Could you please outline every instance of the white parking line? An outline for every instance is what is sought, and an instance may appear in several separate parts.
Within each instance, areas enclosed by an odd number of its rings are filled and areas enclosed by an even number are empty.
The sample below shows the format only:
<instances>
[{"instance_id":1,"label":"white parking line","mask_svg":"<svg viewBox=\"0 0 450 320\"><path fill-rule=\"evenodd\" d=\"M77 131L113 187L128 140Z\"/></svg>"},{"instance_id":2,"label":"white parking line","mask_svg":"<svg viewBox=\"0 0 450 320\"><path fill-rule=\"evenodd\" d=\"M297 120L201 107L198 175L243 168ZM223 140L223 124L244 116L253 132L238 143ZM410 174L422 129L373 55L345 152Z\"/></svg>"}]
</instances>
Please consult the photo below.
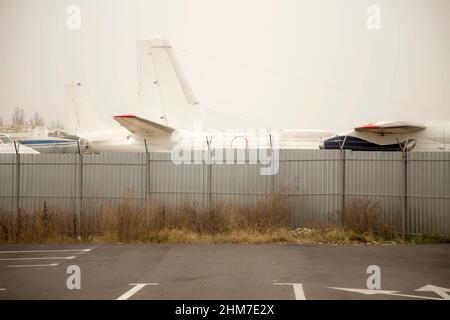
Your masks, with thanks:
<instances>
[{"instance_id":1,"label":"white parking line","mask_svg":"<svg viewBox=\"0 0 450 320\"><path fill-rule=\"evenodd\" d=\"M61 252L88 252L92 250L92 249L88 248L90 249L76 249L58 250L26 250L22 251L18 250L14 251L0 251L0 254L4 254L23 253L42 253Z\"/></svg>"},{"instance_id":2,"label":"white parking line","mask_svg":"<svg viewBox=\"0 0 450 320\"><path fill-rule=\"evenodd\" d=\"M139 283L141 284L135 283L133 283L129 285L133 285L134 287L122 295L118 298L115 300L126 300L139 291L144 287L148 285L151 285L156 286L160 284L156 283Z\"/></svg>"},{"instance_id":3,"label":"white parking line","mask_svg":"<svg viewBox=\"0 0 450 320\"><path fill-rule=\"evenodd\" d=\"M305 293L304 295L303 285L300 283L274 283L274 285L289 285L293 287L294 291L295 299L298 300L306 300Z\"/></svg>"},{"instance_id":4,"label":"white parking line","mask_svg":"<svg viewBox=\"0 0 450 320\"><path fill-rule=\"evenodd\" d=\"M74 256L69 256L67 257L41 257L23 258L1 258L0 261L15 261L32 260L68 260L73 259L76 257Z\"/></svg>"},{"instance_id":5,"label":"white parking line","mask_svg":"<svg viewBox=\"0 0 450 320\"><path fill-rule=\"evenodd\" d=\"M60 264L56 263L51 263L53 264L46 264L30 265L7 265L8 268L18 268L35 267L48 267L57 266Z\"/></svg>"},{"instance_id":6,"label":"white parking line","mask_svg":"<svg viewBox=\"0 0 450 320\"><path fill-rule=\"evenodd\" d=\"M345 291L358 293L368 295L384 295L397 296L402 297L419 299L436 300L444 300L441 298L431 297L425 296L421 296L405 294L400 293L400 291L389 290L371 289L362 289L346 288L332 287L328 287L329 289L333 289Z\"/></svg>"}]
</instances>

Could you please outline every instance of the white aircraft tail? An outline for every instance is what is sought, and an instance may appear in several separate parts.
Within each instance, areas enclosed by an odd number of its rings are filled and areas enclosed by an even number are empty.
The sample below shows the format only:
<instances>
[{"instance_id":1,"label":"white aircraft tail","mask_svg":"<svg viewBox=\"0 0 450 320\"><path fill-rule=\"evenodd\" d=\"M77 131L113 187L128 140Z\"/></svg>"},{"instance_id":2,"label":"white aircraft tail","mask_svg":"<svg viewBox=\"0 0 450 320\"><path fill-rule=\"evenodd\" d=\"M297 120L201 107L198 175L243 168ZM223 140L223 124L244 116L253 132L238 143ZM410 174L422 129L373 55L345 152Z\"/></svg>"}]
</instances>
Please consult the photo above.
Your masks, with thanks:
<instances>
[{"instance_id":1,"label":"white aircraft tail","mask_svg":"<svg viewBox=\"0 0 450 320\"><path fill-rule=\"evenodd\" d=\"M66 113L65 126L68 133L73 134L77 134L81 132L91 132L106 128L107 124L99 119L96 113L92 109L88 99L80 83L71 83L66 86Z\"/></svg>"},{"instance_id":2,"label":"white aircraft tail","mask_svg":"<svg viewBox=\"0 0 450 320\"><path fill-rule=\"evenodd\" d=\"M179 119L187 110L186 106L191 106L199 104L185 77L177 61L169 42L161 38L153 38L153 39L137 42L138 66L138 99L142 114L147 118L157 120L166 125L176 123Z\"/></svg>"}]
</instances>

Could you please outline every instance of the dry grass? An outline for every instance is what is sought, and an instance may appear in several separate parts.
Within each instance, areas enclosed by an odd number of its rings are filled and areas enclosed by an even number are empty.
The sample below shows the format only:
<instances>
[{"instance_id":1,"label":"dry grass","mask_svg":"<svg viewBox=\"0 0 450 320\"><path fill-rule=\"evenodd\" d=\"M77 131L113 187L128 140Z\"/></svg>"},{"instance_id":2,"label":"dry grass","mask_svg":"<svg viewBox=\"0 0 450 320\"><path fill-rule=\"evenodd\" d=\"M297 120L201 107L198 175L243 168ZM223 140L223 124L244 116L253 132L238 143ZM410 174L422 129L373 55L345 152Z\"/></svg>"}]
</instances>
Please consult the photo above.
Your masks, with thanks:
<instances>
[{"instance_id":1,"label":"dry grass","mask_svg":"<svg viewBox=\"0 0 450 320\"><path fill-rule=\"evenodd\" d=\"M399 221L388 220L388 217L383 217L381 208L374 202L369 200L353 200L348 203L344 209L338 212L338 216L340 217L340 227L344 230L350 230L362 234L366 233L381 234L384 238L395 237L400 232Z\"/></svg>"},{"instance_id":2,"label":"dry grass","mask_svg":"<svg viewBox=\"0 0 450 320\"><path fill-rule=\"evenodd\" d=\"M385 235L372 232L358 232L340 227L333 228L316 228L312 229L306 228L299 228L290 232L290 236L298 243L305 243L309 244L313 243L320 244L399 244L408 243L401 238L400 236L394 235L387 237Z\"/></svg>"},{"instance_id":3,"label":"dry grass","mask_svg":"<svg viewBox=\"0 0 450 320\"><path fill-rule=\"evenodd\" d=\"M77 223L75 214L55 209L50 209L44 204L41 210L34 212L28 212L22 211L17 214L0 214L0 243L37 243L72 242L82 241L89 242L110 242L177 243L197 242L206 243L262 243L285 242L291 241L288 231L290 216L289 210L283 207L282 201L275 197L270 197L252 207L241 207L222 204L211 211L196 205L187 205L182 208L174 208L159 206L153 206L149 201L146 207L135 206L130 199L124 199L121 204L114 208L103 205L95 212L84 208L80 230L76 229Z\"/></svg>"},{"instance_id":4,"label":"dry grass","mask_svg":"<svg viewBox=\"0 0 450 320\"><path fill-rule=\"evenodd\" d=\"M73 230L74 220L73 215L51 213L45 201L41 210L32 213L21 211L17 214L4 213L0 212L0 243L19 243L70 242L75 239Z\"/></svg>"},{"instance_id":5,"label":"dry grass","mask_svg":"<svg viewBox=\"0 0 450 320\"><path fill-rule=\"evenodd\" d=\"M422 243L417 237L406 240L400 239L397 224L381 224L379 207L369 202L359 201L350 203L343 211L338 213L339 220L327 225L317 225L310 229L302 228L293 230L289 227L291 214L283 198L274 196L268 198L252 207L221 204L211 211L195 204L177 208L155 206L148 201L145 207L134 205L130 199L125 199L114 209L103 204L98 211L85 208L79 231L77 217L74 213L50 208L44 203L42 208L36 212L27 212L23 211L18 214L0 214L0 243L66 243L75 242L124 243L320 243L343 244L366 243L376 244L397 243ZM443 238L427 237L427 243L441 242Z\"/></svg>"},{"instance_id":6,"label":"dry grass","mask_svg":"<svg viewBox=\"0 0 450 320\"><path fill-rule=\"evenodd\" d=\"M386 217L382 217L382 212L379 206L375 203L369 200L352 200L341 210L337 212L338 221L332 222L332 227L328 226L319 226L313 229L308 229L302 228L290 233L292 237L303 243L324 243L343 244L366 243L377 244L406 243L401 237L398 225L395 221L386 221Z\"/></svg>"}]
</instances>

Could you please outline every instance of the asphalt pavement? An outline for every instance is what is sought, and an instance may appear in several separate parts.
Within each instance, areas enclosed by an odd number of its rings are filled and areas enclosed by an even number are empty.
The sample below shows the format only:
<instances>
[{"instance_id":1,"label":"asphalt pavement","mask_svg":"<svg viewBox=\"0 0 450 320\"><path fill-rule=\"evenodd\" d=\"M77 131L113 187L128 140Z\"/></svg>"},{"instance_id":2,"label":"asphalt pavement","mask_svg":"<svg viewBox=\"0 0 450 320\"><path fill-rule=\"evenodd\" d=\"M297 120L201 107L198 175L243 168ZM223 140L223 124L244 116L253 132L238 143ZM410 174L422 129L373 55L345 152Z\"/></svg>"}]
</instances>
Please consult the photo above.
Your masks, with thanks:
<instances>
[{"instance_id":1,"label":"asphalt pavement","mask_svg":"<svg viewBox=\"0 0 450 320\"><path fill-rule=\"evenodd\" d=\"M417 299L421 300L450 299L450 255L450 244L431 245L391 245L385 246L363 245L336 246L328 245L304 245L282 244L267 245L233 244L168 244L62 245L0 245L0 299L191 299L298 299Z\"/></svg>"}]
</instances>

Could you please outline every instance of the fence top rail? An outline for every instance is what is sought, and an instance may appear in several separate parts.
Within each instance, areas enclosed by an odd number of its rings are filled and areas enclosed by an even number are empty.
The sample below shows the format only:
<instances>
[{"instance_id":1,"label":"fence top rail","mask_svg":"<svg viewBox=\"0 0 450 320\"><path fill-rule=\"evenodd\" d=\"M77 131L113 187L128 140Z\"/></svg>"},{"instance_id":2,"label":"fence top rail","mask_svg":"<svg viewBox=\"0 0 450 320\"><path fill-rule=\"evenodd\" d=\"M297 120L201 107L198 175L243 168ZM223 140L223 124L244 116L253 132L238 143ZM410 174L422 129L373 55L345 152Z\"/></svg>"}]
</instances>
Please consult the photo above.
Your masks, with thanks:
<instances>
[{"instance_id":1,"label":"fence top rail","mask_svg":"<svg viewBox=\"0 0 450 320\"><path fill-rule=\"evenodd\" d=\"M34 162L20 161L20 165L27 166L41 165L48 166L54 165L61 166L71 166L80 165L80 161L72 162ZM94 166L98 165L113 166L118 166L122 165L129 166L144 166L148 163L118 162L83 162L83 166ZM281 163L290 163L321 162L338 162L344 160L337 158L335 159L282 159L278 161ZM406 160L400 159L345 159L346 162L403 162ZM407 163L450 163L450 159L407 159ZM211 163L214 165L246 165L250 164L257 165L262 164L259 161L255 163L248 161L242 162L237 162ZM174 163L170 160L155 160L149 159L148 162L153 163ZM211 164L207 161L203 161L200 163L185 163L180 165L204 165ZM0 166L13 166L17 164L15 160L14 162L0 162Z\"/></svg>"}]
</instances>

